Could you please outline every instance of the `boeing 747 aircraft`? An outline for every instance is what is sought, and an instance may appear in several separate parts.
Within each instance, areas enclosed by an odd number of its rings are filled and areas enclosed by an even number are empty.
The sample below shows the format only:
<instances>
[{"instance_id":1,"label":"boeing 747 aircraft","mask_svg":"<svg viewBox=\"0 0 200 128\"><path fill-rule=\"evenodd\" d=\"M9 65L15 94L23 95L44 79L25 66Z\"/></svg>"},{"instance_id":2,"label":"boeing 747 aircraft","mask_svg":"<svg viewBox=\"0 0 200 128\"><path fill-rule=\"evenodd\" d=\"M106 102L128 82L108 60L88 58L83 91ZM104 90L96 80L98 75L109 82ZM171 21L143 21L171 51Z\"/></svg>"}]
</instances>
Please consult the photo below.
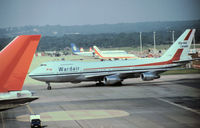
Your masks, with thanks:
<instances>
[{"instance_id":1,"label":"boeing 747 aircraft","mask_svg":"<svg viewBox=\"0 0 200 128\"><path fill-rule=\"evenodd\" d=\"M27 90L22 90L23 84L26 76L33 57L35 52L41 36L39 35L24 35L16 37L9 45L7 45L0 53L0 59L1 63L0 70L0 110L1 111L17 107L25 104L34 100L38 99L38 97L34 96L33 97L33 93Z\"/></svg>"},{"instance_id":2,"label":"boeing 747 aircraft","mask_svg":"<svg viewBox=\"0 0 200 128\"><path fill-rule=\"evenodd\" d=\"M165 53L159 58L145 58L126 60L108 61L88 62L66 61L58 61L42 63L41 66L32 71L29 75L31 78L48 83L48 88L46 89L51 89L50 82L67 82L78 83L84 81L97 81L97 84L103 84L108 85L121 83L124 79L141 77L145 81L153 80L160 78L160 73L170 70L175 67L180 66L186 63L191 61L192 59L188 54L191 43L195 33L195 29L187 29Z\"/></svg>"}]
</instances>

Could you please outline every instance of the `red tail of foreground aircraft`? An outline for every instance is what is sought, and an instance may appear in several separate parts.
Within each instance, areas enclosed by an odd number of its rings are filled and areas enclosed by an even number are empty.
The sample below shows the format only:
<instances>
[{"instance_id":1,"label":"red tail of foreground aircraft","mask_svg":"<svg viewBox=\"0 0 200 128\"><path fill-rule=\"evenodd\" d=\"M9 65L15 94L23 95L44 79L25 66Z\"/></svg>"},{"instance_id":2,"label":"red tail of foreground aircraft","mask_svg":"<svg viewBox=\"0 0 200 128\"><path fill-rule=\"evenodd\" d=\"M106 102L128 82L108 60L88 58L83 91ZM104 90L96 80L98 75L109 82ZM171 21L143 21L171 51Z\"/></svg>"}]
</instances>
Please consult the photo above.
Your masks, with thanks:
<instances>
[{"instance_id":1,"label":"red tail of foreground aircraft","mask_svg":"<svg viewBox=\"0 0 200 128\"><path fill-rule=\"evenodd\" d=\"M28 102L38 99L38 97L33 96L33 93L27 90L22 90L23 85L33 57L40 39L41 35L20 35L22 36L18 36L10 43L0 52L0 59L1 63L0 70L0 110L1 111L17 107L23 105Z\"/></svg>"}]
</instances>

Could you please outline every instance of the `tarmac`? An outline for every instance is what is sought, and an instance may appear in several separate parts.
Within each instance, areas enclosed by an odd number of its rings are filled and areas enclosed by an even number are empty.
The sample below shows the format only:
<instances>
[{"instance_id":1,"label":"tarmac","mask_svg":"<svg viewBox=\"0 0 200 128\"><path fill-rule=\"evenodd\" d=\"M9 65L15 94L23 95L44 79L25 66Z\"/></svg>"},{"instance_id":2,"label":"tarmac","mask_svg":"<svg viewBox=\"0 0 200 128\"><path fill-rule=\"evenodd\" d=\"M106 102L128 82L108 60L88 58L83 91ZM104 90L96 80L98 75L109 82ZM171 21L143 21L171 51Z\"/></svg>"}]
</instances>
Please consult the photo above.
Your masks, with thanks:
<instances>
[{"instance_id":1,"label":"tarmac","mask_svg":"<svg viewBox=\"0 0 200 128\"><path fill-rule=\"evenodd\" d=\"M43 127L52 128L200 128L200 74L187 74L185 75L164 75L159 79L151 81L143 81L139 78L135 79L128 79L123 82L123 86L96 86L94 82L88 82L77 84L68 83L52 84L52 90L47 90L45 85L25 85L23 89L33 91L41 98L25 106L20 107L2 112L0 114L0 128L26 128L30 127L29 118L30 114L40 114Z\"/></svg>"}]
</instances>

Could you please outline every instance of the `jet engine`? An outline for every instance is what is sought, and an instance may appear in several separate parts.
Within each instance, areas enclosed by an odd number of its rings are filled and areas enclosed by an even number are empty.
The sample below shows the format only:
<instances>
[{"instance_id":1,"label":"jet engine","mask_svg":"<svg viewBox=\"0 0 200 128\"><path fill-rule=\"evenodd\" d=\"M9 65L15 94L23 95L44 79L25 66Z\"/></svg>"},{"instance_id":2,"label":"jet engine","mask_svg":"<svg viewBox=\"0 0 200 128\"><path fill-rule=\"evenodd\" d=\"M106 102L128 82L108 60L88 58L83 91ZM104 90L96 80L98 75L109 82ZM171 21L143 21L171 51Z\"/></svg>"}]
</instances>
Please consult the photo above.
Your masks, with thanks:
<instances>
[{"instance_id":1,"label":"jet engine","mask_svg":"<svg viewBox=\"0 0 200 128\"><path fill-rule=\"evenodd\" d=\"M115 84L122 81L119 77L120 76L115 75L111 75L109 76L105 76L103 80L103 83L106 85L110 85Z\"/></svg>"},{"instance_id":2,"label":"jet engine","mask_svg":"<svg viewBox=\"0 0 200 128\"><path fill-rule=\"evenodd\" d=\"M141 74L141 79L144 81L148 81L160 78L160 75L159 75L154 72L146 72Z\"/></svg>"}]
</instances>

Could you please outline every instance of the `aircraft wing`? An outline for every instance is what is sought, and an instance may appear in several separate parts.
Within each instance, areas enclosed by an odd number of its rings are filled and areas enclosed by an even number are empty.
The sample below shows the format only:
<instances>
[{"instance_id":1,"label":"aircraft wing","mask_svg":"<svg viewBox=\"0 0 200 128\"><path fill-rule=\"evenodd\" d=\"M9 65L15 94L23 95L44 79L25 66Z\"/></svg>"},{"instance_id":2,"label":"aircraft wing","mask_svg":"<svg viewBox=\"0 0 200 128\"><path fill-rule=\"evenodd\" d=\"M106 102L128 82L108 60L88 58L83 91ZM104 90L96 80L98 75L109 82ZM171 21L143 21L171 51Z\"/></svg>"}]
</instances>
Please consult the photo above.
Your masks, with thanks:
<instances>
[{"instance_id":1,"label":"aircraft wing","mask_svg":"<svg viewBox=\"0 0 200 128\"><path fill-rule=\"evenodd\" d=\"M158 74L166 71L175 70L182 70L186 68L166 68L164 69L153 69L141 70L131 71L125 72L121 72L120 75L121 76L123 77L125 75L138 74L144 73L147 72L154 72Z\"/></svg>"},{"instance_id":2,"label":"aircraft wing","mask_svg":"<svg viewBox=\"0 0 200 128\"><path fill-rule=\"evenodd\" d=\"M200 58L192 58L194 59L186 60L173 61L173 63L188 63L192 61L200 60Z\"/></svg>"},{"instance_id":3,"label":"aircraft wing","mask_svg":"<svg viewBox=\"0 0 200 128\"><path fill-rule=\"evenodd\" d=\"M97 73L86 75L84 77L89 80L94 80L101 79L102 77L102 79L106 76L113 75L117 73L111 72L113 73L109 72L107 73L103 73L99 74L99 72L97 75Z\"/></svg>"},{"instance_id":4,"label":"aircraft wing","mask_svg":"<svg viewBox=\"0 0 200 128\"><path fill-rule=\"evenodd\" d=\"M111 72L106 72L99 74L100 73L96 74L93 74L87 75L84 77L90 80L94 80L101 79L102 77L102 80L105 76L116 75L123 79L124 78L130 76L135 76L133 75L137 76L141 74L141 73L150 72L154 72L158 74L166 71L173 70L182 70L185 68L161 68L163 69L159 68L157 69L153 69L141 70L143 69L139 70L134 70L130 71L132 70L127 71L123 71Z\"/></svg>"}]
</instances>

